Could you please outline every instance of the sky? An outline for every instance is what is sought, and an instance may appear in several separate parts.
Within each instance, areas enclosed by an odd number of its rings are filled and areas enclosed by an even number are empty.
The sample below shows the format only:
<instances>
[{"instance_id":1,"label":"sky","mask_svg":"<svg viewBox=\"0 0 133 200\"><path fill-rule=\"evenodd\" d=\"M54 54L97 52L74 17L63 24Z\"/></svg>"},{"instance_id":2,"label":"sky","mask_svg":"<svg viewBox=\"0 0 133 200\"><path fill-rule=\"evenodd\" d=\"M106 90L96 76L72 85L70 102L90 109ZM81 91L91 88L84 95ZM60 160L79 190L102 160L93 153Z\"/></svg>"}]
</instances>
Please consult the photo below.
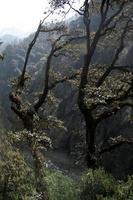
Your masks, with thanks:
<instances>
[{"instance_id":1,"label":"sky","mask_svg":"<svg viewBox=\"0 0 133 200\"><path fill-rule=\"evenodd\" d=\"M45 8L47 11L48 4L48 0L0 0L0 7L1 5L0 14L0 33L4 32L3 33L4 36L5 32L7 34L11 34L7 32L13 29L15 33L16 32L29 33L35 31L37 27L40 20L41 18L42 20L44 16L43 12L44 14ZM79 2L83 2L83 0L76 0L76 5L79 5Z\"/></svg>"},{"instance_id":2,"label":"sky","mask_svg":"<svg viewBox=\"0 0 133 200\"><path fill-rule=\"evenodd\" d=\"M35 29L35 28L39 22L40 19L42 19L43 13L47 4L47 0L0 0L0 31L2 31L4 29L14 28L24 32L30 32Z\"/></svg>"}]
</instances>

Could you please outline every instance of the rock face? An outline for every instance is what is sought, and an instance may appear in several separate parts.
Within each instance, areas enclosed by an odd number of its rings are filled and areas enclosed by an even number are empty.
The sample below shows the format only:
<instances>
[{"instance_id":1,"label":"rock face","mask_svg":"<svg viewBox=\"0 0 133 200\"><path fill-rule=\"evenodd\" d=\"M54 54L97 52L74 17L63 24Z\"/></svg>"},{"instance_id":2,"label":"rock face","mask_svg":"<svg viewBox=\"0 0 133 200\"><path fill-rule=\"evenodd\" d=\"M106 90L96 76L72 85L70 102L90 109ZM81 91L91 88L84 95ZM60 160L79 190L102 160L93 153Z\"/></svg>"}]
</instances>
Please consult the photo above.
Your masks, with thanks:
<instances>
[{"instance_id":1,"label":"rock face","mask_svg":"<svg viewBox=\"0 0 133 200\"><path fill-rule=\"evenodd\" d=\"M85 129L84 128L83 118L78 108L77 103L77 95L78 93L76 89L72 88L71 87L69 83L64 87L63 84L61 87L65 88L62 90L61 88L57 88L57 90L61 90L65 92L64 93L61 103L59 105L57 112L57 117L62 120L64 121L65 125L67 128L67 135L66 139L67 139L65 143L69 153L73 152L74 149L76 144L78 144L78 142L82 140L81 137L84 138ZM80 135L79 133L81 132L82 134Z\"/></svg>"}]
</instances>

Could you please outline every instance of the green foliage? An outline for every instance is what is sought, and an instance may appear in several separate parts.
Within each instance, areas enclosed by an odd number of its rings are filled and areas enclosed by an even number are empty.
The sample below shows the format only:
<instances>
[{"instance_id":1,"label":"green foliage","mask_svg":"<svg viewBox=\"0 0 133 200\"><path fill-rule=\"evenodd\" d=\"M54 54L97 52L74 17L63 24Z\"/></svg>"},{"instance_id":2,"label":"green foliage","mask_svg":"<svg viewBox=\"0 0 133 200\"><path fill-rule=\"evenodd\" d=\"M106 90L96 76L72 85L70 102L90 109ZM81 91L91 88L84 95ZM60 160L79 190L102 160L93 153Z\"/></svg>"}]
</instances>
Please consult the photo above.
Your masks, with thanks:
<instances>
[{"instance_id":1,"label":"green foliage","mask_svg":"<svg viewBox=\"0 0 133 200\"><path fill-rule=\"evenodd\" d=\"M90 169L87 173L87 174L84 175L82 179L82 192L81 199L84 200L95 200L97 198L101 197L101 200L104 197L112 196L112 193L113 195L116 189L116 186L114 178L109 175L105 173L105 171L101 169L95 170Z\"/></svg>"},{"instance_id":2,"label":"green foliage","mask_svg":"<svg viewBox=\"0 0 133 200\"><path fill-rule=\"evenodd\" d=\"M60 172L48 172L46 180L47 182L50 196L50 200L78 200L79 198L79 189L78 184L77 184L69 177L64 175Z\"/></svg>"},{"instance_id":3,"label":"green foliage","mask_svg":"<svg viewBox=\"0 0 133 200\"><path fill-rule=\"evenodd\" d=\"M94 170L90 169L82 178L81 187L81 200L132 200L133 198L133 176L130 176L126 182L122 181L118 181L114 179L111 175L107 174L103 169Z\"/></svg>"},{"instance_id":4,"label":"green foliage","mask_svg":"<svg viewBox=\"0 0 133 200\"><path fill-rule=\"evenodd\" d=\"M30 200L33 194L35 193L34 184L33 172L32 171L27 165L20 154L17 150L10 149L4 152L6 153L3 155L3 159L0 160L0 199L13 200Z\"/></svg>"},{"instance_id":5,"label":"green foliage","mask_svg":"<svg viewBox=\"0 0 133 200\"><path fill-rule=\"evenodd\" d=\"M127 182L120 182L122 183L118 184L117 191L115 195L116 199L121 200L132 200L133 198L133 176L129 176Z\"/></svg>"},{"instance_id":6,"label":"green foliage","mask_svg":"<svg viewBox=\"0 0 133 200\"><path fill-rule=\"evenodd\" d=\"M32 143L32 144L34 147L35 148L47 150L47 148L52 148L52 143L51 139L47 136L45 132L32 132L34 133L28 132L28 131L24 129L24 130L17 132L10 131L8 135L8 137L10 141L11 144L19 144L23 142L27 142L27 137Z\"/></svg>"},{"instance_id":7,"label":"green foliage","mask_svg":"<svg viewBox=\"0 0 133 200\"><path fill-rule=\"evenodd\" d=\"M44 174L42 181L47 184L49 196L50 200L133 200L133 176L130 176L126 182L122 181L118 181L110 175L106 173L103 169L99 169L95 170L89 169L83 176L79 183L75 181L71 178L65 175L58 171L50 171L45 169ZM41 195L36 192L35 185L34 172L32 168L30 168L24 160L22 156L16 148L11 147L11 146L6 140L6 144L1 143L0 146L1 153L0 156L0 200L39 200L40 196Z\"/></svg>"}]
</instances>

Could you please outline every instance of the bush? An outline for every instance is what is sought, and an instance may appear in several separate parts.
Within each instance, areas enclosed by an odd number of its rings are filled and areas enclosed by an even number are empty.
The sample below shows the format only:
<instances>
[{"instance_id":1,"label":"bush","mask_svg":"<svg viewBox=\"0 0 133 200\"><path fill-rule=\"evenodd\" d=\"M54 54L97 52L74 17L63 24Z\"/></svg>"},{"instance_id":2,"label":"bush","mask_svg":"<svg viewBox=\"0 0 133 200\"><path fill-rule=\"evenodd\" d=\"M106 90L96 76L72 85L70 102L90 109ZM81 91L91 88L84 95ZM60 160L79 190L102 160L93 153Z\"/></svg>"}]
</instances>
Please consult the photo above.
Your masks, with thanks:
<instances>
[{"instance_id":1,"label":"bush","mask_svg":"<svg viewBox=\"0 0 133 200\"><path fill-rule=\"evenodd\" d=\"M13 150L9 149L11 150L6 151L5 155L3 155L3 159L0 160L0 199L3 200L3 199L8 200L28 200L32 199L31 196L35 193L34 186L33 174L32 171L27 165L20 154L17 150Z\"/></svg>"},{"instance_id":2,"label":"bush","mask_svg":"<svg viewBox=\"0 0 133 200\"><path fill-rule=\"evenodd\" d=\"M129 176L127 182L120 181L122 182L118 184L117 189L115 196L116 199L119 200L133 200L133 176Z\"/></svg>"},{"instance_id":3,"label":"bush","mask_svg":"<svg viewBox=\"0 0 133 200\"><path fill-rule=\"evenodd\" d=\"M133 200L133 176L130 176L126 182L122 181L118 181L110 175L106 173L103 169L99 169L95 170L90 169L86 172L78 183L71 178L58 171L49 171L44 168L44 172L42 169L42 177L41 179L48 192L49 196L49 200ZM1 138L0 141L0 200L39 200L41 196L41 193L45 191L42 189L38 194L36 191L34 168L30 168L23 158L18 149L14 148L7 140Z\"/></svg>"},{"instance_id":4,"label":"bush","mask_svg":"<svg viewBox=\"0 0 133 200\"><path fill-rule=\"evenodd\" d=\"M104 197L111 197L115 193L116 187L115 179L111 176L105 173L106 172L102 169L94 170L90 169L82 178L81 187L82 192L81 195L81 199L84 200L94 200L99 199L103 200Z\"/></svg>"},{"instance_id":5,"label":"bush","mask_svg":"<svg viewBox=\"0 0 133 200\"><path fill-rule=\"evenodd\" d=\"M111 175L107 174L103 169L93 170L91 169L86 172L82 178L81 185L81 200L133 200L133 176L130 176L126 182L122 181L118 181L114 179Z\"/></svg>"},{"instance_id":6,"label":"bush","mask_svg":"<svg viewBox=\"0 0 133 200\"><path fill-rule=\"evenodd\" d=\"M56 172L48 172L47 175L46 182L47 180L48 187L50 198L50 200L79 200L79 188L77 184L69 177L64 175L60 172L54 171Z\"/></svg>"}]
</instances>

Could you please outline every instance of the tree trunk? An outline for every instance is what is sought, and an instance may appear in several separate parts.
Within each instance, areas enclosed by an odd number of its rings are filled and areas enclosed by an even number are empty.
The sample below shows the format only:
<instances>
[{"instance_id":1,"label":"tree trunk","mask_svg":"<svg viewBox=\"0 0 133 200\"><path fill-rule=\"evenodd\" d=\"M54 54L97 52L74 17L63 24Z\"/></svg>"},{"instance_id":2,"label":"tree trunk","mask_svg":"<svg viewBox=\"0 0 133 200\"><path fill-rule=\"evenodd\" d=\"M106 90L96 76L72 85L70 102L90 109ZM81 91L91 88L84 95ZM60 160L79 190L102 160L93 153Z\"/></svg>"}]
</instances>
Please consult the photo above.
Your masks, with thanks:
<instances>
[{"instance_id":1,"label":"tree trunk","mask_svg":"<svg viewBox=\"0 0 133 200\"><path fill-rule=\"evenodd\" d=\"M88 118L86 121L85 119L86 125L86 138L87 152L86 156L87 164L88 168L95 168L96 166L96 161L93 156L94 156L95 150L95 131L96 127L94 122L93 121L89 121Z\"/></svg>"},{"instance_id":2,"label":"tree trunk","mask_svg":"<svg viewBox=\"0 0 133 200\"><path fill-rule=\"evenodd\" d=\"M45 175L46 177L43 167L44 167L43 165L45 161L42 158L43 155L39 151L37 148L32 146L32 144L30 144L32 154L33 158L34 166L35 179L36 183L36 189L39 194L41 194L41 200L49 200L49 197L47 188L47 184L45 180Z\"/></svg>"},{"instance_id":3,"label":"tree trunk","mask_svg":"<svg viewBox=\"0 0 133 200\"><path fill-rule=\"evenodd\" d=\"M3 190L2 194L2 198L3 200L7 199L7 190L8 186L9 176L5 175L4 180L4 186L2 192Z\"/></svg>"},{"instance_id":4,"label":"tree trunk","mask_svg":"<svg viewBox=\"0 0 133 200\"><path fill-rule=\"evenodd\" d=\"M40 195L41 193L41 200L49 200L49 197L47 188L47 184L45 180L45 173L43 169L45 160L43 154L39 151L37 146L35 144L32 137L31 137L29 133L28 132L27 138L28 142L31 152L33 159L34 170L36 185L36 190ZM25 115L23 119L23 123L25 128L31 133L33 133L33 119L34 113L32 111L28 111Z\"/></svg>"},{"instance_id":5,"label":"tree trunk","mask_svg":"<svg viewBox=\"0 0 133 200\"><path fill-rule=\"evenodd\" d=\"M85 97L85 89L87 82L88 71L91 58L90 59L89 51L88 53L84 58L84 66L82 70L80 86L79 87L78 104L80 110L83 115L85 121L86 127L86 141L87 149L86 156L87 166L90 167L94 168L95 166L95 162L93 158L93 155L95 151L95 139L94 141L95 135L95 131L96 127L95 120L93 118L91 110L88 108L86 104L84 99Z\"/></svg>"}]
</instances>

